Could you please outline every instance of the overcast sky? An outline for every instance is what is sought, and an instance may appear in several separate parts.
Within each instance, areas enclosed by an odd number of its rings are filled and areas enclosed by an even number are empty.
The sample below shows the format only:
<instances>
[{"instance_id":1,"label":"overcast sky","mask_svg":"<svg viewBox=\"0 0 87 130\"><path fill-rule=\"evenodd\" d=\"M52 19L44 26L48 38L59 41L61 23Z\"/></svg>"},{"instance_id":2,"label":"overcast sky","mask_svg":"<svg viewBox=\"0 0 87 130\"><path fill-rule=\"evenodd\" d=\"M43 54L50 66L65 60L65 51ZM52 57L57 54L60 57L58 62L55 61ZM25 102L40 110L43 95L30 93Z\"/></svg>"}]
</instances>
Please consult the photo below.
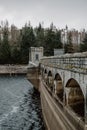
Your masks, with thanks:
<instances>
[{"instance_id":1,"label":"overcast sky","mask_svg":"<svg viewBox=\"0 0 87 130\"><path fill-rule=\"evenodd\" d=\"M63 28L66 26L66 23L70 29L73 28L80 29L85 28L87 31L87 0L0 0L0 21L3 20L8 20L10 24L14 24L18 27L23 27L26 22L31 21L31 25L35 27L36 25L37 27L39 22L44 22L44 27L46 27L50 26L50 23L53 22L56 27Z\"/></svg>"}]
</instances>

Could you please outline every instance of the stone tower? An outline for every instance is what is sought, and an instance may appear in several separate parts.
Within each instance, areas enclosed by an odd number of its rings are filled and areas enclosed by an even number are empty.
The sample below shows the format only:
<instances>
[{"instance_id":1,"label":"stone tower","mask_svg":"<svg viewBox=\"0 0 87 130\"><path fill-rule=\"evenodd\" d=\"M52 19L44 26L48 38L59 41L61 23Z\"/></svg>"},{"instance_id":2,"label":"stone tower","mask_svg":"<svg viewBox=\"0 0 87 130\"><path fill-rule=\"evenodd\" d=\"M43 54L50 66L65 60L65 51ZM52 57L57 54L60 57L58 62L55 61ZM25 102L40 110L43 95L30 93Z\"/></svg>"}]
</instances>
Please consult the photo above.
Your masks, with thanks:
<instances>
[{"instance_id":1,"label":"stone tower","mask_svg":"<svg viewBox=\"0 0 87 130\"><path fill-rule=\"evenodd\" d=\"M38 65L40 60L43 56L43 47L30 47L29 52L29 62L31 62L37 65Z\"/></svg>"}]
</instances>

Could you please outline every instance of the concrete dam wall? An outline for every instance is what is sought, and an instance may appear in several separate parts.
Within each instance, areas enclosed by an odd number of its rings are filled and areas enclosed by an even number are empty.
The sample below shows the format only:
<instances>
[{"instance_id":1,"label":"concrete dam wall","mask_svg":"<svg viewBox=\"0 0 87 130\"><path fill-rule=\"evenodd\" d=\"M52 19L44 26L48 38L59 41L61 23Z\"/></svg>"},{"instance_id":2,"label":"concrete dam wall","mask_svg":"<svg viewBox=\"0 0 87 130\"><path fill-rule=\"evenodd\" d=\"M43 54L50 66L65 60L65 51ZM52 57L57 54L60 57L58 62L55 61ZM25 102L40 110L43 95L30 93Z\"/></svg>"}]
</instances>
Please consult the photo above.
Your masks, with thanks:
<instances>
[{"instance_id":1,"label":"concrete dam wall","mask_svg":"<svg viewBox=\"0 0 87 130\"><path fill-rule=\"evenodd\" d=\"M75 114L73 114L73 112L66 107L61 104L48 89L48 87L41 76L38 74L40 74L39 72L39 68L35 67L31 67L33 68L29 68L27 77L34 86L34 87L40 91L41 99L42 112L43 114L44 119L47 129L48 130L82 130L86 129L84 127L84 122L79 119L79 118L77 119Z\"/></svg>"},{"instance_id":2,"label":"concrete dam wall","mask_svg":"<svg viewBox=\"0 0 87 130\"><path fill-rule=\"evenodd\" d=\"M50 94L41 80L42 83L39 85L41 85L40 87L41 99L42 111L44 119L46 123L47 129L50 130L84 130L84 124L83 122L79 122L79 118L78 121L75 117L75 115L73 115L71 111L66 108L63 108L63 106L55 100L51 94L51 92Z\"/></svg>"}]
</instances>

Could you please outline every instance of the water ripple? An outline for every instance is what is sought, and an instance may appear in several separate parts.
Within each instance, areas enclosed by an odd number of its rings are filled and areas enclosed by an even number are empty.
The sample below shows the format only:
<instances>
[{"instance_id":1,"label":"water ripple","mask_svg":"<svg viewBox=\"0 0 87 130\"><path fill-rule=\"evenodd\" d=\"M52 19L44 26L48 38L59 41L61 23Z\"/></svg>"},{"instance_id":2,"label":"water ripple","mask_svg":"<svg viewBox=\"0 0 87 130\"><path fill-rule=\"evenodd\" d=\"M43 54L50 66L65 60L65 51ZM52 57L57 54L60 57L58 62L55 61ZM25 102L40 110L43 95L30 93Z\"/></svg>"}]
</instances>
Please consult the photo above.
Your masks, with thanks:
<instances>
[{"instance_id":1,"label":"water ripple","mask_svg":"<svg viewBox=\"0 0 87 130\"><path fill-rule=\"evenodd\" d=\"M12 77L8 77L10 76L4 77L0 77L0 130L45 130L42 118L41 108L40 101L40 97L39 93L35 90L26 78L22 76Z\"/></svg>"}]
</instances>

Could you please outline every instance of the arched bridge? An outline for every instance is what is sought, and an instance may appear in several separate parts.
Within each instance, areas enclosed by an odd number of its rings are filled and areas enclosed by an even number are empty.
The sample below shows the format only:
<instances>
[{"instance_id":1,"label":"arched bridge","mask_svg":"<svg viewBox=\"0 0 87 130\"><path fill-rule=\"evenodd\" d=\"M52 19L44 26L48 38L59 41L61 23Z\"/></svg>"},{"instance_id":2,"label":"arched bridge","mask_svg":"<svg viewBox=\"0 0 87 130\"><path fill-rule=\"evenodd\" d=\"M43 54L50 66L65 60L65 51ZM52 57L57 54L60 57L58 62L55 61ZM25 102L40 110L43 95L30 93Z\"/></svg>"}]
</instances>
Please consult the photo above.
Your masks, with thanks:
<instances>
[{"instance_id":1,"label":"arched bridge","mask_svg":"<svg viewBox=\"0 0 87 130\"><path fill-rule=\"evenodd\" d=\"M71 116L72 114L74 118L75 116L75 120L77 120L78 124L77 130L81 130L80 125L84 124L84 129L86 129L87 130L87 52L85 52L83 53L67 54L58 56L46 57L42 58L40 61L41 69L41 73L43 81L46 87L46 88L52 97L56 99L56 101L58 101L63 108L68 108L69 111L67 112L71 112ZM70 119L73 122L74 119ZM68 116L68 114L66 115ZM70 118L70 115L69 117Z\"/></svg>"}]
</instances>

